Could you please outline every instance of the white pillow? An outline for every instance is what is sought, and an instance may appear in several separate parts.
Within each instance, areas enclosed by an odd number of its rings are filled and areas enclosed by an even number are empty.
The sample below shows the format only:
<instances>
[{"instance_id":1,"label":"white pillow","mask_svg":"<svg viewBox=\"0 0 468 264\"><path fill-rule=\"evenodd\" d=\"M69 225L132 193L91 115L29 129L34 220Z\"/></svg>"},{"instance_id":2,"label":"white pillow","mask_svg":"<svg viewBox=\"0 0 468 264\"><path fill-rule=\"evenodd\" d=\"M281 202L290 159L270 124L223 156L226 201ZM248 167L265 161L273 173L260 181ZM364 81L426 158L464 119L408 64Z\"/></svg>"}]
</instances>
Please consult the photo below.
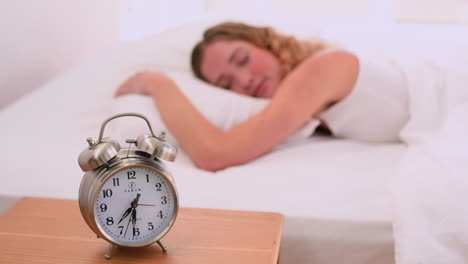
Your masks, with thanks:
<instances>
[{"instance_id":1,"label":"white pillow","mask_svg":"<svg viewBox=\"0 0 468 264\"><path fill-rule=\"evenodd\" d=\"M269 100L250 97L233 93L213 86L196 79L189 74L174 72L168 74L192 103L209 121L222 130L227 130L247 119L259 112L269 103ZM117 98L112 106L112 112L115 114L126 112L135 112L145 115L150 121L156 134L161 130L167 130L167 142L178 145L177 141L170 132L162 120L151 98L139 95L128 95ZM147 126L144 122L137 120L131 121L122 121L114 122L110 126L116 138L121 142L128 138L134 138L140 134L148 131ZM315 130L319 124L319 120L311 119L305 126L296 133L289 137L287 141L304 139L309 137Z\"/></svg>"}]
</instances>

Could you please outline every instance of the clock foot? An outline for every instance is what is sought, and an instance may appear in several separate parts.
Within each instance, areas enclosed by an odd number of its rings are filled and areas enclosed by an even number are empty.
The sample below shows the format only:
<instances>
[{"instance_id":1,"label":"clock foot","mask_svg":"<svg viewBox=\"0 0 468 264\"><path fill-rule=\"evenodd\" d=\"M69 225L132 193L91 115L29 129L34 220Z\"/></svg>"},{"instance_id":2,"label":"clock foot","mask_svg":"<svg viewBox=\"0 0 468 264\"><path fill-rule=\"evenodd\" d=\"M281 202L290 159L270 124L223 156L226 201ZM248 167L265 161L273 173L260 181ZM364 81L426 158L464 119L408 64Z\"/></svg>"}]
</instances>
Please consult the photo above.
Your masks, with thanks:
<instances>
[{"instance_id":1,"label":"clock foot","mask_svg":"<svg viewBox=\"0 0 468 264\"><path fill-rule=\"evenodd\" d=\"M162 241L163 240L158 240L157 243L161 248L164 253L167 252L167 248Z\"/></svg>"},{"instance_id":2,"label":"clock foot","mask_svg":"<svg viewBox=\"0 0 468 264\"><path fill-rule=\"evenodd\" d=\"M110 244L108 247L106 252L104 256L107 260L111 259L112 256L116 254L118 250L118 246L114 245L115 244Z\"/></svg>"}]
</instances>

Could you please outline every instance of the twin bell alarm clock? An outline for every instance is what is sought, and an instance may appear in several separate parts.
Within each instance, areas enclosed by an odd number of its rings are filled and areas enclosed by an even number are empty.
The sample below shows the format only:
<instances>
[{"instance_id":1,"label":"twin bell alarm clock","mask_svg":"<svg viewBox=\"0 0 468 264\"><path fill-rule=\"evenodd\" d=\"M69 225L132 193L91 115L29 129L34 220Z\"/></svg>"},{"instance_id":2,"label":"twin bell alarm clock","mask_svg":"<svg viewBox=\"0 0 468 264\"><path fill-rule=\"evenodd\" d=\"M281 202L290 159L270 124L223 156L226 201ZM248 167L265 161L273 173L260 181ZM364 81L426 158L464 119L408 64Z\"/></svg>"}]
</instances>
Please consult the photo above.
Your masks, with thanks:
<instances>
[{"instance_id":1,"label":"twin bell alarm clock","mask_svg":"<svg viewBox=\"0 0 468 264\"><path fill-rule=\"evenodd\" d=\"M162 160L174 161L178 153L177 148L167 143L164 138L166 132L161 132L160 136L155 136L148 120L145 116L135 113L123 113L109 118L103 122L97 142L90 138L86 139L89 146L82 151L78 159L79 166L85 172L79 190L79 205L82 216L89 227L99 237L111 243L105 254L105 259L110 259L116 252L119 247L142 247L157 243L165 253L167 249L161 240L172 227L177 217L179 206L178 194L173 177ZM114 119L129 116L142 118L147 123L150 133L140 135L136 138L126 140L130 145L134 144L136 148L122 148L116 140L108 137L103 138L104 130L108 122Z\"/></svg>"}]
</instances>

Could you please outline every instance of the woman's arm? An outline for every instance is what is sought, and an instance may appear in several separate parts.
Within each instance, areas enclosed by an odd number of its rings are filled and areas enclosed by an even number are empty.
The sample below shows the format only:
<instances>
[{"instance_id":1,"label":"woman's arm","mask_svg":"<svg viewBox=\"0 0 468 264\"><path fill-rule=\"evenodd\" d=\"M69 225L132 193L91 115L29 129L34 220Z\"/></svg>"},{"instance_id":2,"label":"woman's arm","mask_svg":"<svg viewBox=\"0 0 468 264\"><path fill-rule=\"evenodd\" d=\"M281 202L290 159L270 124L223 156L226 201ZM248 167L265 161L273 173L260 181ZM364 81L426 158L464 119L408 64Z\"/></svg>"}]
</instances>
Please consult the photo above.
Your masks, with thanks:
<instances>
[{"instance_id":1,"label":"woman's arm","mask_svg":"<svg viewBox=\"0 0 468 264\"><path fill-rule=\"evenodd\" d=\"M339 100L350 92L357 78L359 64L356 56L344 51L332 51L307 59L284 79L271 102L265 109L246 121L227 131L220 130L203 117L170 79L161 77L161 73L142 73L128 80L119 89L115 95L130 93L144 93L152 97L165 123L181 145L198 167L210 171L214 171L230 166L242 164L252 160L269 151L301 127L313 116L321 112L328 103Z\"/></svg>"}]
</instances>

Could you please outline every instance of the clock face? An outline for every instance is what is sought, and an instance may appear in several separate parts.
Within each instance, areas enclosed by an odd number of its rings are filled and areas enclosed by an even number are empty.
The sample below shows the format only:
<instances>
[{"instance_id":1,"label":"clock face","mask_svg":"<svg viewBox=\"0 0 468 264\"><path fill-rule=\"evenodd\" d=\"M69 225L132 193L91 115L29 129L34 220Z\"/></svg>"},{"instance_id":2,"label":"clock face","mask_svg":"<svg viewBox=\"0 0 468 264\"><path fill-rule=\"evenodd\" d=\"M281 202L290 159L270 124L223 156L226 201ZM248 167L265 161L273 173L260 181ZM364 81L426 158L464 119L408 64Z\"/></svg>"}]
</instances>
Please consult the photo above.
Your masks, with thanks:
<instances>
[{"instance_id":1,"label":"clock face","mask_svg":"<svg viewBox=\"0 0 468 264\"><path fill-rule=\"evenodd\" d=\"M172 224L172 220L175 216L176 198L170 183L157 172L145 167L132 167L120 171L109 178L98 193L95 205L95 219L100 229L110 237L112 241L120 245L133 246L142 246L155 242L155 239Z\"/></svg>"}]
</instances>

